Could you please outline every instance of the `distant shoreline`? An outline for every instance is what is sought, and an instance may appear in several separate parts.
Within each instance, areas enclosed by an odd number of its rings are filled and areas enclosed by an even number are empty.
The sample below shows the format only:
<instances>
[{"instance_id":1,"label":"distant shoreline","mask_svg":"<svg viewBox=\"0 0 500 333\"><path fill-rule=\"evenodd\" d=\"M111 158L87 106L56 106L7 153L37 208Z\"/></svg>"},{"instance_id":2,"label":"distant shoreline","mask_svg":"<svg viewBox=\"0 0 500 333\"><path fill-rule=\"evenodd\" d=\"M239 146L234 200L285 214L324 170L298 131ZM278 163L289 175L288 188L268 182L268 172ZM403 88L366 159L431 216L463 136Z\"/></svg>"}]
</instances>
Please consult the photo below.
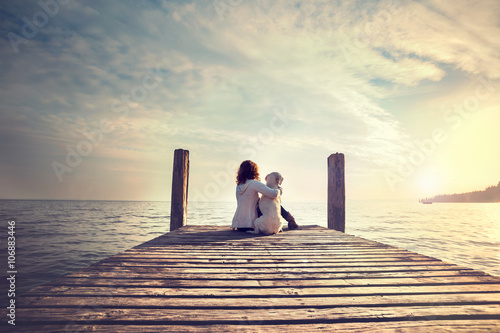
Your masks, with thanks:
<instances>
[{"instance_id":1,"label":"distant shoreline","mask_svg":"<svg viewBox=\"0 0 500 333\"><path fill-rule=\"evenodd\" d=\"M437 195L433 197L429 198L421 199L420 202L427 203L500 203L500 182L495 186L491 186L482 191L478 191L456 194L451 194Z\"/></svg>"}]
</instances>

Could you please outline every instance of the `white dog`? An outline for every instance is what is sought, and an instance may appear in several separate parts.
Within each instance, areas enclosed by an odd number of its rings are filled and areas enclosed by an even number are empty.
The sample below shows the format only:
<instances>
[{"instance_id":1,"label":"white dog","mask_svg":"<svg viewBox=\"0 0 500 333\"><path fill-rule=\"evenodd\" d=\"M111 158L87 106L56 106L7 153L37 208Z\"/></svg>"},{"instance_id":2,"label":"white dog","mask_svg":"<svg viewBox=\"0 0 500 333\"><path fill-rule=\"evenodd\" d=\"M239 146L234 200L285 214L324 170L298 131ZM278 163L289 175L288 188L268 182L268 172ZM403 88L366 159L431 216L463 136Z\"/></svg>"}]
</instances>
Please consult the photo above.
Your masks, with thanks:
<instances>
[{"instance_id":1,"label":"white dog","mask_svg":"<svg viewBox=\"0 0 500 333\"><path fill-rule=\"evenodd\" d=\"M260 198L259 207L263 215L256 219L254 223L254 229L246 232L254 234L262 233L266 235L274 234L282 231L283 223L284 220L281 215L281 188L279 188L284 178L277 172L272 172L265 177L267 187L275 189L280 189L280 192L276 198L270 198L263 196Z\"/></svg>"}]
</instances>

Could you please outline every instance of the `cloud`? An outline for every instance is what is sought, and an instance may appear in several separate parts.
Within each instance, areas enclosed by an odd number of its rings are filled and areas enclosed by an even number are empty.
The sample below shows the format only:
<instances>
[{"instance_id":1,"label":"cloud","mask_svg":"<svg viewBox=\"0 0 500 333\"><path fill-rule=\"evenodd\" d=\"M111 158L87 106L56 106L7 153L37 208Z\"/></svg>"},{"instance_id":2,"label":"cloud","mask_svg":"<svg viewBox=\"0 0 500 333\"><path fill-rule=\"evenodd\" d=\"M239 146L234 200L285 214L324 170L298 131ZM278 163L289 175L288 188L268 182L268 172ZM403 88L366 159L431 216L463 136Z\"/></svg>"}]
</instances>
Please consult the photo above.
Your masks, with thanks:
<instances>
[{"instance_id":1,"label":"cloud","mask_svg":"<svg viewBox=\"0 0 500 333\"><path fill-rule=\"evenodd\" d=\"M500 74L497 64L499 42L493 37L499 33L498 18L493 15L499 12L499 4L494 1L482 1L478 4L465 1L456 1L451 6L448 2L440 1L427 1L422 3L412 2L405 5L398 14L393 16L387 30L388 37L384 41L384 46L399 57L406 57L415 56L438 65L443 64L448 64L460 70L474 74L485 73L494 78L498 78Z\"/></svg>"}]
</instances>

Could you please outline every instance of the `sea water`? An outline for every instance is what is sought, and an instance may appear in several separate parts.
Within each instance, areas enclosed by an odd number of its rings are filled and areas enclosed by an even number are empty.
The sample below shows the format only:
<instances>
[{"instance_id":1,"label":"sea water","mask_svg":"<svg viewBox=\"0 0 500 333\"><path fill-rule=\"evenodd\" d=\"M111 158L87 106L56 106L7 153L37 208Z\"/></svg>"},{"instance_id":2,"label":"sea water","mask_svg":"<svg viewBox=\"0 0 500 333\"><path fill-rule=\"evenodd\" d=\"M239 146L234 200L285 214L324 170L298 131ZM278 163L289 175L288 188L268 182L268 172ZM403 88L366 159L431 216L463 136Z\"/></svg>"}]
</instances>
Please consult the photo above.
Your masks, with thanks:
<instances>
[{"instance_id":1,"label":"sea water","mask_svg":"<svg viewBox=\"0 0 500 333\"><path fill-rule=\"evenodd\" d=\"M0 289L7 291L8 255L7 251L8 221L15 221L15 252L16 290L18 294L154 238L169 231L170 202L92 201L0 200L0 261L1 275ZM424 205L417 202L348 201L346 205L346 233L377 241L413 251L452 263L481 270L500 277L500 204L456 203L436 203L432 205ZM189 202L188 207L188 225L230 225L236 206L236 202ZM326 202L283 202L284 207L294 215L299 225L313 224L327 227Z\"/></svg>"}]
</instances>

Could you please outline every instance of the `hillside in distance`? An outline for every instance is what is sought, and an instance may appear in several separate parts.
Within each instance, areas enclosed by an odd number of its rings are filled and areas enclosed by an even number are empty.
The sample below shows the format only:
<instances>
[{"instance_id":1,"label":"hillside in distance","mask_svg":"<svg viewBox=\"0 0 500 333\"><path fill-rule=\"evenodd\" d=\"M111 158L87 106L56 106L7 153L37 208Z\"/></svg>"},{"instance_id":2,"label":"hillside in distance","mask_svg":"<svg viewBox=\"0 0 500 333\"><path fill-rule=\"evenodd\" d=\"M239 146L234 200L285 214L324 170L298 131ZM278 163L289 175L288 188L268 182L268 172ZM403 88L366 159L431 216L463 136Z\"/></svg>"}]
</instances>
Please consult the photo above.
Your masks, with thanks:
<instances>
[{"instance_id":1,"label":"hillside in distance","mask_svg":"<svg viewBox=\"0 0 500 333\"><path fill-rule=\"evenodd\" d=\"M473 202L477 203L488 202L500 202L500 182L495 186L491 186L482 191L476 191L464 193L456 194L451 194L437 195L431 198L427 198L426 201L437 202Z\"/></svg>"}]
</instances>

